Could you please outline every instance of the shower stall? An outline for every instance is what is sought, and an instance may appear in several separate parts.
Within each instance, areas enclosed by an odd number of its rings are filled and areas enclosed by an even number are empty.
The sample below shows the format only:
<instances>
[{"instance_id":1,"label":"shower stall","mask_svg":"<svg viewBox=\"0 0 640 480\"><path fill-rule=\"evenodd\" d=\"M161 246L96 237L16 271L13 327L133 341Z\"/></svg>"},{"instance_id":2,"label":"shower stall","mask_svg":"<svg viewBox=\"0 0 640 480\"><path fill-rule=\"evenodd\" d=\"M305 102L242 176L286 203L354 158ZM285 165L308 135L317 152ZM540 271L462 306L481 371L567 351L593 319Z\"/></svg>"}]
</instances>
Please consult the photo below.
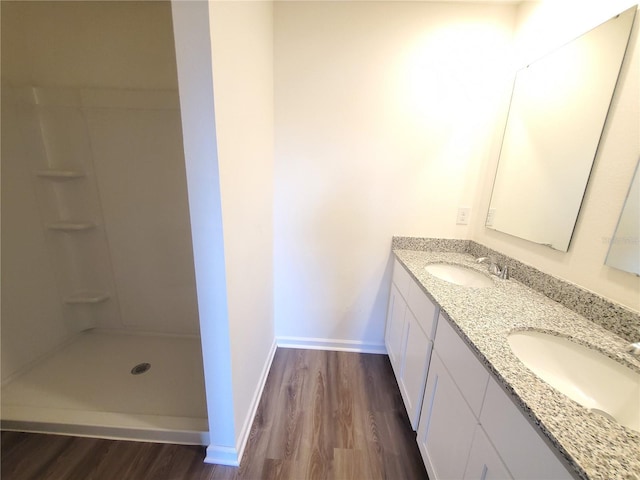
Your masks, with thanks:
<instances>
[{"instance_id":1,"label":"shower stall","mask_svg":"<svg viewBox=\"0 0 640 480\"><path fill-rule=\"evenodd\" d=\"M189 216L170 2L156 1L1 2L2 67L2 186L1 359L2 389L0 417L3 429L199 444L208 444L208 427Z\"/></svg>"}]
</instances>

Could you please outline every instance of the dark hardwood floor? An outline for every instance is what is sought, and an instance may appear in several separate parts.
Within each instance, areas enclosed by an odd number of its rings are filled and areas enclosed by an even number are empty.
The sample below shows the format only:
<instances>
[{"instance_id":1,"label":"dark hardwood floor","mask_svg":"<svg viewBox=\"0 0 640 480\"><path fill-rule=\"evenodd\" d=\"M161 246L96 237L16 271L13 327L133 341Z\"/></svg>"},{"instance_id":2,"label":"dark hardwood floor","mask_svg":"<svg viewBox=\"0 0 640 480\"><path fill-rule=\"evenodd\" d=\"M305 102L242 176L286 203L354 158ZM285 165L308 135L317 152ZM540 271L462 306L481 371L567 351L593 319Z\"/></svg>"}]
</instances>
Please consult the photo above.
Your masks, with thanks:
<instances>
[{"instance_id":1,"label":"dark hardwood floor","mask_svg":"<svg viewBox=\"0 0 640 480\"><path fill-rule=\"evenodd\" d=\"M389 360L387 356L310 350L278 349L260 403L241 464L238 468L203 464L204 447L121 441L11 432L1 432L1 480L59 480L228 479L394 479L427 479L426 473L400 395Z\"/></svg>"}]
</instances>

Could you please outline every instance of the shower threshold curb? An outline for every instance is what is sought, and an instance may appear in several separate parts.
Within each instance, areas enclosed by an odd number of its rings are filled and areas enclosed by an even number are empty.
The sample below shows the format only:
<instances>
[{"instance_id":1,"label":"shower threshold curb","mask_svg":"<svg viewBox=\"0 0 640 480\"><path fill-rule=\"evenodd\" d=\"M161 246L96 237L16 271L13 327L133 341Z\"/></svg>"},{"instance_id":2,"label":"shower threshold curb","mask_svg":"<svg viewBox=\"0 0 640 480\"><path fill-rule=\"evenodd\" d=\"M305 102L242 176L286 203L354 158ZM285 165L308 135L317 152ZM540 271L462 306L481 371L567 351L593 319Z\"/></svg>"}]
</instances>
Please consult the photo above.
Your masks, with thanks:
<instances>
[{"instance_id":1,"label":"shower threshold curb","mask_svg":"<svg viewBox=\"0 0 640 480\"><path fill-rule=\"evenodd\" d=\"M0 430L55 434L137 441L193 445L209 445L208 422L206 418L183 417L175 417L162 415L134 414L59 409L8 405L2 405L2 412L0 420Z\"/></svg>"}]
</instances>

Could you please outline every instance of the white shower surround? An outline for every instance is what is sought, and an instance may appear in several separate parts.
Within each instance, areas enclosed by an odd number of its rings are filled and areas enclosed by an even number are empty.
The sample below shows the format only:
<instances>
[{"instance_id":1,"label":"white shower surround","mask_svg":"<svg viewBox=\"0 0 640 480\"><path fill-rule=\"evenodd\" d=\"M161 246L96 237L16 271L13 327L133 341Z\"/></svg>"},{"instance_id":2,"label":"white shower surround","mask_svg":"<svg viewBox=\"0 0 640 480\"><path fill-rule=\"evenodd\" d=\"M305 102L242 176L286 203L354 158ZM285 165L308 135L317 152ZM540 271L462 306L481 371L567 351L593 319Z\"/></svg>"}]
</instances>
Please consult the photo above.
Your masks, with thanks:
<instances>
[{"instance_id":1,"label":"white shower surround","mask_svg":"<svg viewBox=\"0 0 640 480\"><path fill-rule=\"evenodd\" d=\"M2 280L2 428L185 443L208 444L208 431L181 127L169 3L41 2L2 4L3 37L13 48L3 51ZM141 356L152 363L152 370L136 378L138 389L127 390L132 360ZM185 402L170 400L179 392ZM103 55L115 48L121 55Z\"/></svg>"}]
</instances>

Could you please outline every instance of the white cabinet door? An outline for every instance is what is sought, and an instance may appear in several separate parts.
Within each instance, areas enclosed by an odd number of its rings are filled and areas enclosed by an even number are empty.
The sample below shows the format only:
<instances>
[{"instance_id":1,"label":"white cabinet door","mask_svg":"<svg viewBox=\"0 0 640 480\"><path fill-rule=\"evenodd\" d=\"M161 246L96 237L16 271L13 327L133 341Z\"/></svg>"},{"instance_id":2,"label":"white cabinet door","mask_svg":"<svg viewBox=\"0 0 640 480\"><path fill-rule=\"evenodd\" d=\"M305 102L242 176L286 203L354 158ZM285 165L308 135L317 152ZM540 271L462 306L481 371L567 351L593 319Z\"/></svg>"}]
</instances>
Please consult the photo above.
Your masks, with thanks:
<instances>
[{"instance_id":1,"label":"white cabinet door","mask_svg":"<svg viewBox=\"0 0 640 480\"><path fill-rule=\"evenodd\" d=\"M432 338L436 323L436 317L439 310L420 288L399 263L395 261L394 265L393 280L390 293L385 336L385 344L401 393L413 430L417 428L432 347Z\"/></svg>"},{"instance_id":2,"label":"white cabinet door","mask_svg":"<svg viewBox=\"0 0 640 480\"><path fill-rule=\"evenodd\" d=\"M478 425L475 432L470 453L463 480L510 480L513 478L499 456L480 425Z\"/></svg>"},{"instance_id":3,"label":"white cabinet door","mask_svg":"<svg viewBox=\"0 0 640 480\"><path fill-rule=\"evenodd\" d=\"M458 480L463 478L477 421L443 364L435 349L431 361L417 435L418 444L431 480Z\"/></svg>"},{"instance_id":4,"label":"white cabinet door","mask_svg":"<svg viewBox=\"0 0 640 480\"><path fill-rule=\"evenodd\" d=\"M403 345L405 321L406 304L403 298L394 284L391 286L385 336L385 343L387 350L396 378L401 376L402 367Z\"/></svg>"},{"instance_id":5,"label":"white cabinet door","mask_svg":"<svg viewBox=\"0 0 640 480\"><path fill-rule=\"evenodd\" d=\"M404 346L405 345L402 371L399 380L400 389L413 430L418 428L418 423L432 347L432 343L420 326L409 308L405 314Z\"/></svg>"},{"instance_id":6,"label":"white cabinet door","mask_svg":"<svg viewBox=\"0 0 640 480\"><path fill-rule=\"evenodd\" d=\"M502 390L495 380L490 379L487 389L485 400L480 418L480 422L506 465L515 478L525 480L551 479L555 480L568 479L572 478L568 471L538 433L512 401Z\"/></svg>"}]
</instances>

